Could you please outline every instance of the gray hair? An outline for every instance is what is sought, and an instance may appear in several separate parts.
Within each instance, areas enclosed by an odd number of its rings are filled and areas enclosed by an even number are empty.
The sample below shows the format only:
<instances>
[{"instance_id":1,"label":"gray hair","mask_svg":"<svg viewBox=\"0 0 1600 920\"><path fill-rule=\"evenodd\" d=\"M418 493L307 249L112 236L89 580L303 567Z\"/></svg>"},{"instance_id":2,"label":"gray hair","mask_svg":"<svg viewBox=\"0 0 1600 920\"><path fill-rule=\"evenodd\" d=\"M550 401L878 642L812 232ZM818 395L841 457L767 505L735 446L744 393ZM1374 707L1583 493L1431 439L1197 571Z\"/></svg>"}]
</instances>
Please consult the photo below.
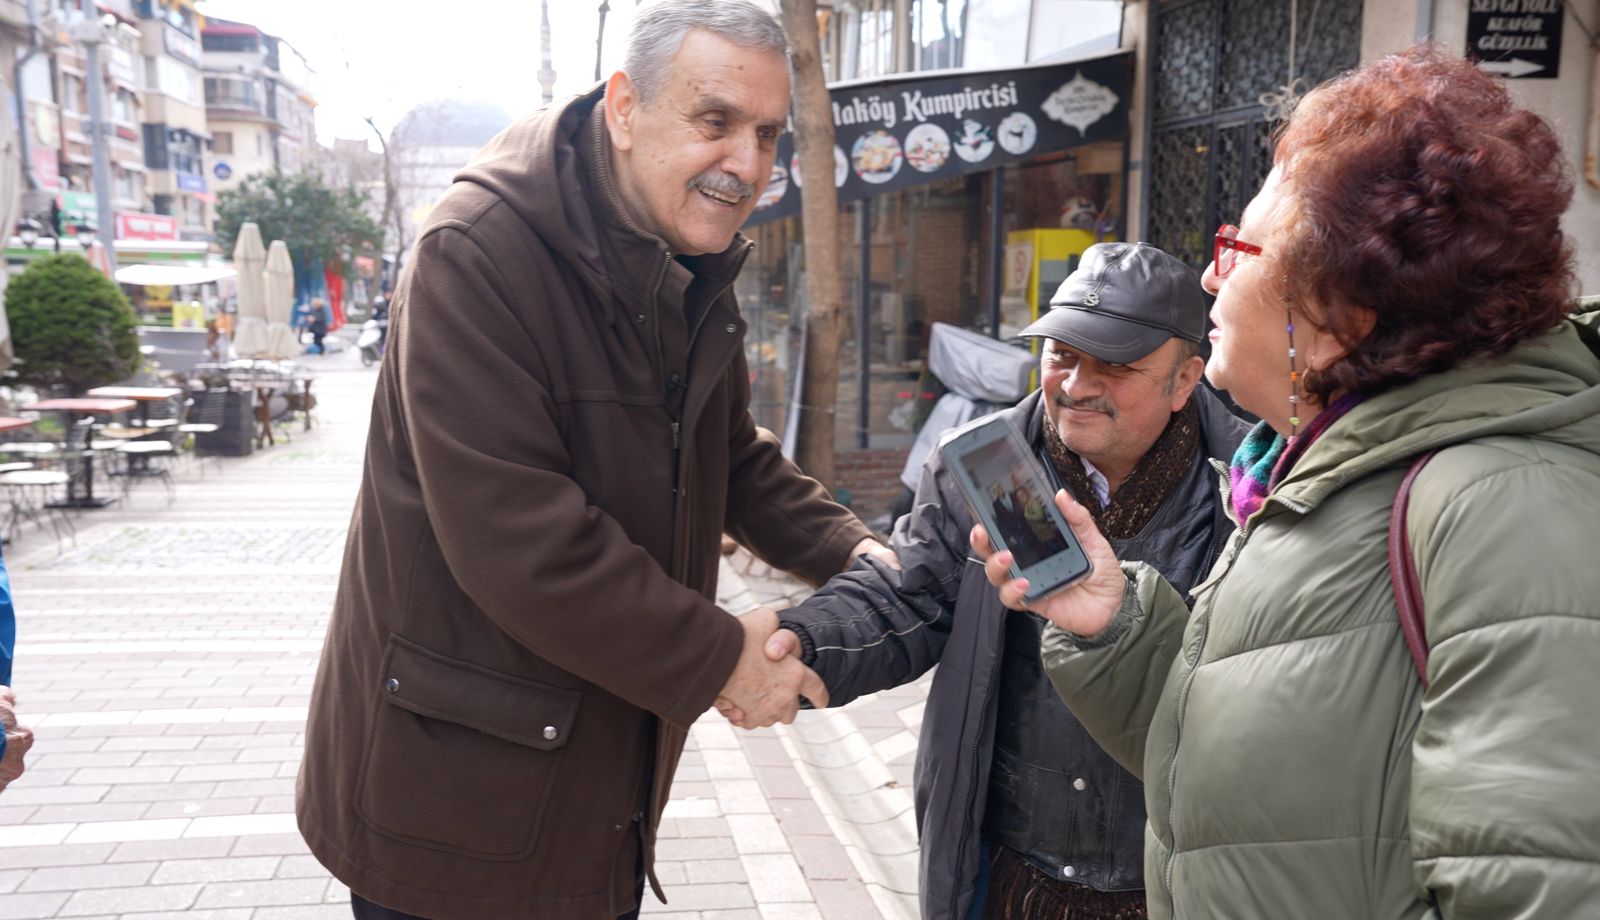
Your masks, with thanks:
<instances>
[{"instance_id":1,"label":"gray hair","mask_svg":"<svg viewBox=\"0 0 1600 920\"><path fill-rule=\"evenodd\" d=\"M665 84L667 71L685 36L691 31L698 29L714 33L738 45L756 50L777 52L788 56L788 42L782 26L771 14L746 0L659 0L642 10L635 20L628 42L621 70L627 74L637 89L641 102L648 103Z\"/></svg>"}]
</instances>

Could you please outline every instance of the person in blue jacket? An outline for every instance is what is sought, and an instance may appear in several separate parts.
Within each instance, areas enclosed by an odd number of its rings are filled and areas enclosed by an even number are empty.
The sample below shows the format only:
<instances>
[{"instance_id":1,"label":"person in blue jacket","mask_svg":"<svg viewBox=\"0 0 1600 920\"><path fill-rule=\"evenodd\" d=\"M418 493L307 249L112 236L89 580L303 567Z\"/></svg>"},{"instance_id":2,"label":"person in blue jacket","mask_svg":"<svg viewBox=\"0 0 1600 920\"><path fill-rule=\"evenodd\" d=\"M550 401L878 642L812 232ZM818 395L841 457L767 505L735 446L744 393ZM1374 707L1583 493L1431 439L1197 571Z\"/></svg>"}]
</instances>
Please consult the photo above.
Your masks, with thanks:
<instances>
[{"instance_id":1,"label":"person in blue jacket","mask_svg":"<svg viewBox=\"0 0 1600 920\"><path fill-rule=\"evenodd\" d=\"M0 557L0 730L0 785L0 792L23 773L25 755L34 743L31 730L18 724L16 716L16 698L11 689L12 658L15 641L15 616L8 574L2 557Z\"/></svg>"}]
</instances>

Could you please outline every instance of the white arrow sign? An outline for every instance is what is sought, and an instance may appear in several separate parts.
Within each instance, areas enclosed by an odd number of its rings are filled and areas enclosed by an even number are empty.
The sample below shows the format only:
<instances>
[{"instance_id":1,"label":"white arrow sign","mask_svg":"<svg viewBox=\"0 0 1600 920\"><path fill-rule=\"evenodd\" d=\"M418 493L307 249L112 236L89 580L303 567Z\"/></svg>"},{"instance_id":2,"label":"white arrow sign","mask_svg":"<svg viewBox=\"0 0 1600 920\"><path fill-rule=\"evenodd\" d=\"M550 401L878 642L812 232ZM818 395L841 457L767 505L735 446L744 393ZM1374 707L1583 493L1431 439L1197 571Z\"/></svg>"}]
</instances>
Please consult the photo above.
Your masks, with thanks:
<instances>
[{"instance_id":1,"label":"white arrow sign","mask_svg":"<svg viewBox=\"0 0 1600 920\"><path fill-rule=\"evenodd\" d=\"M1544 65L1517 58L1505 61L1483 61L1478 63L1478 68L1484 71L1501 74L1513 78L1518 78L1545 69Z\"/></svg>"}]
</instances>

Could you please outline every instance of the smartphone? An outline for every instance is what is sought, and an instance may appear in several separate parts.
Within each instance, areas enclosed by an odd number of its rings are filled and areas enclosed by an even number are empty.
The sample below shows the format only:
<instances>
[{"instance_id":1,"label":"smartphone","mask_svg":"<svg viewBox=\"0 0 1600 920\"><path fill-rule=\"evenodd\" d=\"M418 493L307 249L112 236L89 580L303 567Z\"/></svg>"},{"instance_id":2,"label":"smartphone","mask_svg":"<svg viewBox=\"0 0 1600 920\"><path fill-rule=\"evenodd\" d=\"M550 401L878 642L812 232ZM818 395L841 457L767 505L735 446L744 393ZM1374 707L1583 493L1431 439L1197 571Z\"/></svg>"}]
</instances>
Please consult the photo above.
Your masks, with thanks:
<instances>
[{"instance_id":1,"label":"smartphone","mask_svg":"<svg viewBox=\"0 0 1600 920\"><path fill-rule=\"evenodd\" d=\"M1092 573L1092 566L1055 503L1054 493L1017 429L1002 415L991 415L952 431L941 440L939 448L946 467L951 471L976 519L984 525L995 548L1009 550L1013 555L1012 576L1029 580L1028 602L1036 601Z\"/></svg>"}]
</instances>

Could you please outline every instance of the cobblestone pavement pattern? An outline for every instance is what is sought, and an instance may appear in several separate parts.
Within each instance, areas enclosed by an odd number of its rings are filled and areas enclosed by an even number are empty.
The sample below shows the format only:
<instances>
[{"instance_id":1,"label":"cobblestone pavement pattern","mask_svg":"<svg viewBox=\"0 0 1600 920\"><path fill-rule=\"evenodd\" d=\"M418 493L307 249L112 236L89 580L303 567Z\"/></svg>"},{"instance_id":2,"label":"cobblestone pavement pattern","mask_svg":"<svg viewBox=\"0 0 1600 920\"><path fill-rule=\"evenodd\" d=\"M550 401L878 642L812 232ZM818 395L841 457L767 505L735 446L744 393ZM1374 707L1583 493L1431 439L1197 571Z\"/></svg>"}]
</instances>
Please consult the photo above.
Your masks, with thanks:
<instances>
[{"instance_id":1,"label":"cobblestone pavement pattern","mask_svg":"<svg viewBox=\"0 0 1600 920\"><path fill-rule=\"evenodd\" d=\"M38 739L25 776L0 795L0 920L65 917L212 920L345 920L349 893L310 856L294 828L293 794L307 700L336 584L346 528L357 486L375 371L361 369L353 349L304 362L319 375L317 427L250 457L189 466L177 475L177 500L170 505L153 482L108 509L78 514L76 546L30 528L7 551L20 620L15 690ZM657 867L671 904L646 896L645 915L657 920L914 917L916 852L910 790L911 763L926 686L926 679L839 710L806 714L793 726L746 733L731 728L712 710L695 725L666 813ZM806 589L741 552L723 561L722 603L731 611L803 597Z\"/></svg>"}]
</instances>

